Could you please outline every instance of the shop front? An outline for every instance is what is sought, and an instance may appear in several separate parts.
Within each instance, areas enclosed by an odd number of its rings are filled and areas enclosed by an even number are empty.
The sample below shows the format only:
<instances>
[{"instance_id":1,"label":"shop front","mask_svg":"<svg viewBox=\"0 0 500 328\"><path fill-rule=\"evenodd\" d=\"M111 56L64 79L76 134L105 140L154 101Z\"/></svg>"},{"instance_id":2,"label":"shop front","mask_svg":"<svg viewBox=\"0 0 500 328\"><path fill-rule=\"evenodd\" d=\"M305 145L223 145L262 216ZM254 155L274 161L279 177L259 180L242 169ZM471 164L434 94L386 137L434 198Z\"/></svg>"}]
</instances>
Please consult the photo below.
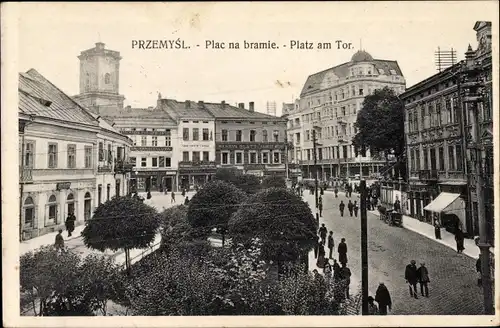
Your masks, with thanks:
<instances>
[{"instance_id":1,"label":"shop front","mask_svg":"<svg viewBox=\"0 0 500 328\"><path fill-rule=\"evenodd\" d=\"M179 186L180 190L192 190L202 186L209 181L211 181L215 175L217 167L214 161L209 162L205 161L196 162L190 161L185 161L183 162L179 162Z\"/></svg>"},{"instance_id":2,"label":"shop front","mask_svg":"<svg viewBox=\"0 0 500 328\"><path fill-rule=\"evenodd\" d=\"M162 192L167 191L177 191L177 186L176 171L170 171L163 170L159 171L139 171L133 172L130 181L130 192L137 192L158 191Z\"/></svg>"}]
</instances>

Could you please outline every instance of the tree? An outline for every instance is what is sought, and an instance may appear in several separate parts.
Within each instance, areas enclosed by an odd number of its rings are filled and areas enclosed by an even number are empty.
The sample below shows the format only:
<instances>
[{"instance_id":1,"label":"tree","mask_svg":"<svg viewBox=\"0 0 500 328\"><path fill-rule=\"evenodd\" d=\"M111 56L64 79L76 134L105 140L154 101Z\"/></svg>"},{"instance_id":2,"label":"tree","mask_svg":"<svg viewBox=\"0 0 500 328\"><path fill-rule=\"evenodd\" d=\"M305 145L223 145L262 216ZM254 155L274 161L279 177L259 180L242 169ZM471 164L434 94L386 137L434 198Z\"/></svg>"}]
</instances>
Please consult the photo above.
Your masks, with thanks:
<instances>
[{"instance_id":1,"label":"tree","mask_svg":"<svg viewBox=\"0 0 500 328\"><path fill-rule=\"evenodd\" d=\"M358 112L357 119L354 125L358 131L353 140L353 144L357 152L363 152L365 147L369 149L371 154L378 152L384 152L387 162L389 154L394 154L398 161L403 160L403 156L405 148L404 121L404 104L395 93L393 89L384 86L384 88L375 90L373 94L365 97L363 102L362 109Z\"/></svg>"},{"instance_id":2,"label":"tree","mask_svg":"<svg viewBox=\"0 0 500 328\"><path fill-rule=\"evenodd\" d=\"M106 306L109 299L113 298L117 290L116 278L120 272L118 268L109 257L94 255L89 255L82 261L79 255L67 250L60 252L51 246L46 246L22 255L20 259L20 281L21 291L29 295L31 302L30 306L35 315L46 316L70 316L93 315L96 311L106 316ZM37 304L39 309L37 314Z\"/></svg>"},{"instance_id":3,"label":"tree","mask_svg":"<svg viewBox=\"0 0 500 328\"><path fill-rule=\"evenodd\" d=\"M187 219L187 213L188 207L184 205L178 205L164 210L161 214L161 221L160 225L161 229L161 248L164 250L169 251L181 242L191 239L191 227Z\"/></svg>"},{"instance_id":4,"label":"tree","mask_svg":"<svg viewBox=\"0 0 500 328\"><path fill-rule=\"evenodd\" d=\"M234 215L229 222L229 231L236 241L247 241L255 237L263 242L262 250L264 259L280 262L285 261L295 261L312 249L317 239L317 223L308 205L300 197L285 189L271 188L262 191L247 200Z\"/></svg>"},{"instance_id":5,"label":"tree","mask_svg":"<svg viewBox=\"0 0 500 328\"><path fill-rule=\"evenodd\" d=\"M270 175L263 179L262 184L262 188L266 189L271 188L279 188L286 189L286 182L284 178L279 176L274 175Z\"/></svg>"},{"instance_id":6,"label":"tree","mask_svg":"<svg viewBox=\"0 0 500 328\"><path fill-rule=\"evenodd\" d=\"M107 249L115 251L121 249L125 250L126 263L127 271L130 272L130 259L129 250L135 248L145 248L151 245L154 240L159 226L160 220L156 209L134 198L124 196L122 197L116 197L98 206L94 212L92 219L88 220L82 234L83 240L86 246L103 252Z\"/></svg>"},{"instance_id":7,"label":"tree","mask_svg":"<svg viewBox=\"0 0 500 328\"><path fill-rule=\"evenodd\" d=\"M218 168L216 171L214 178L216 180L224 181L230 183L234 183L236 179L236 177L241 174L240 173L238 169L234 168Z\"/></svg>"},{"instance_id":8,"label":"tree","mask_svg":"<svg viewBox=\"0 0 500 328\"><path fill-rule=\"evenodd\" d=\"M200 237L206 237L214 227L222 234L222 243L224 244L228 221L234 212L236 212L239 206L246 198L246 194L232 184L222 181L212 181L204 185L204 188L195 194L189 203L187 214L188 221L193 228L197 229Z\"/></svg>"},{"instance_id":9,"label":"tree","mask_svg":"<svg viewBox=\"0 0 500 328\"><path fill-rule=\"evenodd\" d=\"M261 184L259 179L257 176L249 174L242 174L237 176L236 176L235 180L233 183L234 185L246 193L250 195L255 194L261 189Z\"/></svg>"}]
</instances>

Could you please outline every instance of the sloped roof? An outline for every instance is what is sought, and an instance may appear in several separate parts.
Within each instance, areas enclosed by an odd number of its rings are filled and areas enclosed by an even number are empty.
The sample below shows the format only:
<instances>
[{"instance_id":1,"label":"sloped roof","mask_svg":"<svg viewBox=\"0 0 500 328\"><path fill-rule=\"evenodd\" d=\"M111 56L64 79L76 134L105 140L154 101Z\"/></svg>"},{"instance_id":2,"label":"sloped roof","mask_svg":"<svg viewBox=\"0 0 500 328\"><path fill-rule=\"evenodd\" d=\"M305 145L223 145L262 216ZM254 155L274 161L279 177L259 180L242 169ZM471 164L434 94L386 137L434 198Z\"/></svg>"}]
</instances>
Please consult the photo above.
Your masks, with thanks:
<instances>
[{"instance_id":1,"label":"sloped roof","mask_svg":"<svg viewBox=\"0 0 500 328\"><path fill-rule=\"evenodd\" d=\"M97 120L92 116L69 96L59 89L33 68L25 73L19 73L19 83L18 87L19 95L19 101L18 110L25 114L54 119L63 121L89 125L94 126L98 126Z\"/></svg>"},{"instance_id":2,"label":"sloped roof","mask_svg":"<svg viewBox=\"0 0 500 328\"><path fill-rule=\"evenodd\" d=\"M349 73L349 68L354 62L348 62L325 70L311 75L308 77L301 92L301 96L321 90L321 84L324 78L327 73L332 72L341 79L347 77ZM372 60L368 61L374 65L376 70L382 69L388 74L391 69L395 70L397 75L403 75L397 61L385 60L374 59ZM353 60L356 55L353 56Z\"/></svg>"},{"instance_id":3,"label":"sloped roof","mask_svg":"<svg viewBox=\"0 0 500 328\"><path fill-rule=\"evenodd\" d=\"M176 100L172 99L160 99L159 101L161 108L159 109L166 111L175 119L180 119L184 118L215 119L212 115L204 109L204 105L200 106L197 102L191 101L186 101L180 102Z\"/></svg>"},{"instance_id":4,"label":"sloped roof","mask_svg":"<svg viewBox=\"0 0 500 328\"><path fill-rule=\"evenodd\" d=\"M209 103L205 105L206 110L210 112L216 119L233 118L261 119L274 120L281 120L281 118L274 116L262 113L255 111L251 111L247 109L233 106L226 104L223 105L219 103Z\"/></svg>"}]
</instances>

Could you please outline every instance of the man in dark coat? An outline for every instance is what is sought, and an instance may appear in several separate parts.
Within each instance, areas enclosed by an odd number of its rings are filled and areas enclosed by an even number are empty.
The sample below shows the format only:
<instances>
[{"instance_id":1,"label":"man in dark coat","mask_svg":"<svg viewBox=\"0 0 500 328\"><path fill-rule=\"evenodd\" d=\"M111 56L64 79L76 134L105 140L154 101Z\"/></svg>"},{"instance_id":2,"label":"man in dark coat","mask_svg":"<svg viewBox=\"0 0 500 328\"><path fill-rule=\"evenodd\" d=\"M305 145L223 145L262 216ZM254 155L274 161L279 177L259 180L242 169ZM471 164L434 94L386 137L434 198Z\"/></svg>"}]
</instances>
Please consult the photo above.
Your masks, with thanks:
<instances>
[{"instance_id":1,"label":"man in dark coat","mask_svg":"<svg viewBox=\"0 0 500 328\"><path fill-rule=\"evenodd\" d=\"M392 302L390 294L387 288L383 282L380 282L379 286L377 289L375 297L375 301L378 303L379 307L379 314L382 315L387 315L388 312L387 309L391 310L392 308Z\"/></svg>"},{"instance_id":2,"label":"man in dark coat","mask_svg":"<svg viewBox=\"0 0 500 328\"><path fill-rule=\"evenodd\" d=\"M333 231L330 231L329 234L327 244L327 246L329 250L329 259L332 259L332 255L334 247L334 244Z\"/></svg>"},{"instance_id":3,"label":"man in dark coat","mask_svg":"<svg viewBox=\"0 0 500 328\"><path fill-rule=\"evenodd\" d=\"M339 208L340 212L342 218L344 214L345 205L342 200L339 205Z\"/></svg>"},{"instance_id":4,"label":"man in dark coat","mask_svg":"<svg viewBox=\"0 0 500 328\"><path fill-rule=\"evenodd\" d=\"M350 216L351 218L353 215L353 204L350 199L348 202L348 205L347 205Z\"/></svg>"},{"instance_id":5,"label":"man in dark coat","mask_svg":"<svg viewBox=\"0 0 500 328\"><path fill-rule=\"evenodd\" d=\"M345 238L342 238L340 243L338 247L339 261L343 267L344 266L348 263L347 256L347 245L345 242Z\"/></svg>"},{"instance_id":6,"label":"man in dark coat","mask_svg":"<svg viewBox=\"0 0 500 328\"><path fill-rule=\"evenodd\" d=\"M334 259L333 269L334 275L334 281L339 281L341 278L341 268L337 261L337 260Z\"/></svg>"},{"instance_id":7,"label":"man in dark coat","mask_svg":"<svg viewBox=\"0 0 500 328\"><path fill-rule=\"evenodd\" d=\"M421 266L418 268L417 273L420 286L421 294L422 296L429 297L429 293L428 284L430 281L428 270L425 266L425 263L421 263ZM424 292L425 290L425 294L424 296Z\"/></svg>"},{"instance_id":8,"label":"man in dark coat","mask_svg":"<svg viewBox=\"0 0 500 328\"><path fill-rule=\"evenodd\" d=\"M68 232L68 237L71 237L73 232L75 228L75 224L76 218L74 214L73 213L69 213L65 222L66 228L66 229Z\"/></svg>"},{"instance_id":9,"label":"man in dark coat","mask_svg":"<svg viewBox=\"0 0 500 328\"><path fill-rule=\"evenodd\" d=\"M320 238L318 237L317 236L316 243L314 249L315 258L319 257L318 256L319 247L321 244Z\"/></svg>"},{"instance_id":10,"label":"man in dark coat","mask_svg":"<svg viewBox=\"0 0 500 328\"><path fill-rule=\"evenodd\" d=\"M407 265L405 271L405 279L408 284L409 284L409 288L410 296L415 298L418 299L417 292L417 287L416 287L418 279L418 275L417 271L416 262L413 260L411 260L410 264Z\"/></svg>"},{"instance_id":11,"label":"man in dark coat","mask_svg":"<svg viewBox=\"0 0 500 328\"><path fill-rule=\"evenodd\" d=\"M396 197L396 201L394 202L393 207L395 212L400 213L401 209L401 204L398 198L399 197Z\"/></svg>"},{"instance_id":12,"label":"man in dark coat","mask_svg":"<svg viewBox=\"0 0 500 328\"><path fill-rule=\"evenodd\" d=\"M344 280L344 288L345 294L347 299L351 298L350 297L349 289L351 280L351 270L344 264L342 264L341 273L341 279Z\"/></svg>"},{"instance_id":13,"label":"man in dark coat","mask_svg":"<svg viewBox=\"0 0 500 328\"><path fill-rule=\"evenodd\" d=\"M354 201L353 205L353 209L354 215L356 218L358 215L359 205L358 207L357 201Z\"/></svg>"},{"instance_id":14,"label":"man in dark coat","mask_svg":"<svg viewBox=\"0 0 500 328\"><path fill-rule=\"evenodd\" d=\"M457 253L462 253L465 248L464 247L464 234L460 227L458 227L456 228L455 237L457 248Z\"/></svg>"},{"instance_id":15,"label":"man in dark coat","mask_svg":"<svg viewBox=\"0 0 500 328\"><path fill-rule=\"evenodd\" d=\"M339 197L338 196L338 188L336 185L334 189L335 198Z\"/></svg>"},{"instance_id":16,"label":"man in dark coat","mask_svg":"<svg viewBox=\"0 0 500 328\"><path fill-rule=\"evenodd\" d=\"M62 234L63 230L59 228L58 233L55 238L55 242L54 247L55 245L56 250L63 250L64 248L64 240Z\"/></svg>"},{"instance_id":17,"label":"man in dark coat","mask_svg":"<svg viewBox=\"0 0 500 328\"><path fill-rule=\"evenodd\" d=\"M319 216L322 217L322 215L323 205L322 199L321 195L318 199L318 206Z\"/></svg>"},{"instance_id":18,"label":"man in dark coat","mask_svg":"<svg viewBox=\"0 0 500 328\"><path fill-rule=\"evenodd\" d=\"M321 227L320 227L318 232L321 238L321 242L323 246L324 245L326 241L326 237L328 232L326 227L325 226L324 222Z\"/></svg>"},{"instance_id":19,"label":"man in dark coat","mask_svg":"<svg viewBox=\"0 0 500 328\"><path fill-rule=\"evenodd\" d=\"M189 203L189 198L187 195L184 202L184 206L185 204L187 206Z\"/></svg>"}]
</instances>

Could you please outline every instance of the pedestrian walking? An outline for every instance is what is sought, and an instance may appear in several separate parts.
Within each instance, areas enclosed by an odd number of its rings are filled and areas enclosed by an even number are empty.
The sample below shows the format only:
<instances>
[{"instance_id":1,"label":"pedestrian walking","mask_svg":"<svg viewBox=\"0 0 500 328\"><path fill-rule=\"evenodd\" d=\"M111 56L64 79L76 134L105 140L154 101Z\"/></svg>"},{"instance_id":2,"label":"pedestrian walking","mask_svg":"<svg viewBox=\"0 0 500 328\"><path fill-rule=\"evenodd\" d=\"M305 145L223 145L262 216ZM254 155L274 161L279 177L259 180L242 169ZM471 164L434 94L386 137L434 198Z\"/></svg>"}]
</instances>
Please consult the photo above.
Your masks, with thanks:
<instances>
[{"instance_id":1,"label":"pedestrian walking","mask_svg":"<svg viewBox=\"0 0 500 328\"><path fill-rule=\"evenodd\" d=\"M353 215L353 204L350 199L348 202L348 205L347 205L350 216L351 218Z\"/></svg>"},{"instance_id":2,"label":"pedestrian walking","mask_svg":"<svg viewBox=\"0 0 500 328\"><path fill-rule=\"evenodd\" d=\"M171 193L171 203L175 203L176 202L175 197L175 193L173 190Z\"/></svg>"},{"instance_id":3,"label":"pedestrian walking","mask_svg":"<svg viewBox=\"0 0 500 328\"><path fill-rule=\"evenodd\" d=\"M334 281L339 281L341 278L341 268L337 261L337 260L334 259L333 262L334 262L332 267L333 269L333 273Z\"/></svg>"},{"instance_id":4,"label":"pedestrian walking","mask_svg":"<svg viewBox=\"0 0 500 328\"><path fill-rule=\"evenodd\" d=\"M358 216L358 212L359 208L357 201L354 201L353 206L353 210L355 218L356 217Z\"/></svg>"},{"instance_id":5,"label":"pedestrian walking","mask_svg":"<svg viewBox=\"0 0 500 328\"><path fill-rule=\"evenodd\" d=\"M378 308L376 304L374 304L374 298L371 296L370 295L367 299L368 303L368 315L378 315Z\"/></svg>"},{"instance_id":6,"label":"pedestrian walking","mask_svg":"<svg viewBox=\"0 0 500 328\"><path fill-rule=\"evenodd\" d=\"M320 247L321 242L319 237L316 238L316 243L314 249L315 260L316 258L317 260L319 249L319 245Z\"/></svg>"},{"instance_id":7,"label":"pedestrian walking","mask_svg":"<svg viewBox=\"0 0 500 328\"><path fill-rule=\"evenodd\" d=\"M332 259L332 255L334 247L334 244L333 231L330 231L329 234L327 244L327 246L329 250L329 259Z\"/></svg>"},{"instance_id":8,"label":"pedestrian walking","mask_svg":"<svg viewBox=\"0 0 500 328\"><path fill-rule=\"evenodd\" d=\"M320 189L320 195L324 195L324 190L322 186Z\"/></svg>"},{"instance_id":9,"label":"pedestrian walking","mask_svg":"<svg viewBox=\"0 0 500 328\"><path fill-rule=\"evenodd\" d=\"M342 218L344 215L345 204L344 204L342 200L339 205L339 208L340 212Z\"/></svg>"},{"instance_id":10,"label":"pedestrian walking","mask_svg":"<svg viewBox=\"0 0 500 328\"><path fill-rule=\"evenodd\" d=\"M338 198L338 188L336 185L334 189L335 198Z\"/></svg>"},{"instance_id":11,"label":"pedestrian walking","mask_svg":"<svg viewBox=\"0 0 500 328\"><path fill-rule=\"evenodd\" d=\"M319 216L322 217L322 213L323 207L322 197L319 197L318 200L318 206Z\"/></svg>"},{"instance_id":12,"label":"pedestrian walking","mask_svg":"<svg viewBox=\"0 0 500 328\"><path fill-rule=\"evenodd\" d=\"M342 280L344 281L344 291L347 299L351 298L350 297L349 288L350 288L351 276L351 270L344 264L342 264L341 273Z\"/></svg>"},{"instance_id":13,"label":"pedestrian walking","mask_svg":"<svg viewBox=\"0 0 500 328\"><path fill-rule=\"evenodd\" d=\"M463 253L464 247L464 236L463 232L460 227L457 227L455 234L455 237L457 249L457 253Z\"/></svg>"},{"instance_id":14,"label":"pedestrian walking","mask_svg":"<svg viewBox=\"0 0 500 328\"><path fill-rule=\"evenodd\" d=\"M55 242L54 247L55 245L56 250L61 251L64 249L64 239L62 235L63 230L59 228L58 233L55 238Z\"/></svg>"},{"instance_id":15,"label":"pedestrian walking","mask_svg":"<svg viewBox=\"0 0 500 328\"><path fill-rule=\"evenodd\" d=\"M331 283L332 276L332 272L333 270L331 264L330 264L328 259L325 259L324 272L323 270L327 286L329 287Z\"/></svg>"},{"instance_id":16,"label":"pedestrian walking","mask_svg":"<svg viewBox=\"0 0 500 328\"><path fill-rule=\"evenodd\" d=\"M435 219L434 226L435 238L438 240L442 239L441 238L441 226L438 219Z\"/></svg>"},{"instance_id":17,"label":"pedestrian walking","mask_svg":"<svg viewBox=\"0 0 500 328\"><path fill-rule=\"evenodd\" d=\"M185 197L186 193L186 189L184 187L182 190L181 196L182 194L182 197Z\"/></svg>"},{"instance_id":18,"label":"pedestrian walking","mask_svg":"<svg viewBox=\"0 0 500 328\"><path fill-rule=\"evenodd\" d=\"M148 200L152 198L151 192L149 190L147 193L147 198Z\"/></svg>"},{"instance_id":19,"label":"pedestrian walking","mask_svg":"<svg viewBox=\"0 0 500 328\"><path fill-rule=\"evenodd\" d=\"M421 295L427 297L429 297L429 293L428 284L430 281L428 270L425 266L425 262L422 262L420 267L418 268L417 273L418 278L420 286ZM425 295L424 293L425 290Z\"/></svg>"},{"instance_id":20,"label":"pedestrian walking","mask_svg":"<svg viewBox=\"0 0 500 328\"><path fill-rule=\"evenodd\" d=\"M400 213L401 209L401 204L399 199L397 195L396 198L396 199L393 205L393 208L395 212Z\"/></svg>"},{"instance_id":21,"label":"pedestrian walking","mask_svg":"<svg viewBox=\"0 0 500 328\"><path fill-rule=\"evenodd\" d=\"M318 255L316 266L320 268L324 268L325 264L325 250L323 245L322 244L318 246L320 247L319 248Z\"/></svg>"},{"instance_id":22,"label":"pedestrian walking","mask_svg":"<svg viewBox=\"0 0 500 328\"><path fill-rule=\"evenodd\" d=\"M68 237L71 237L73 232L75 228L75 224L76 218L75 216L72 212L68 214L68 215L65 222L66 229L68 233Z\"/></svg>"},{"instance_id":23,"label":"pedestrian walking","mask_svg":"<svg viewBox=\"0 0 500 328\"><path fill-rule=\"evenodd\" d=\"M324 245L325 245L327 234L328 233L327 228L326 229L324 222L321 227L320 227L318 232L320 236L321 240L321 244Z\"/></svg>"},{"instance_id":24,"label":"pedestrian walking","mask_svg":"<svg viewBox=\"0 0 500 328\"><path fill-rule=\"evenodd\" d=\"M340 243L338 247L338 259L342 266L345 266L347 263L348 262L347 257L347 245L345 242L345 238L342 238Z\"/></svg>"},{"instance_id":25,"label":"pedestrian walking","mask_svg":"<svg viewBox=\"0 0 500 328\"><path fill-rule=\"evenodd\" d=\"M392 307L392 302L390 294L387 288L383 282L380 282L376 292L375 299L375 300L378 304L379 308L379 314L382 315L386 315L388 314L388 310L391 311Z\"/></svg>"},{"instance_id":26,"label":"pedestrian walking","mask_svg":"<svg viewBox=\"0 0 500 328\"><path fill-rule=\"evenodd\" d=\"M187 195L185 198L184 204L186 207L189 203L189 198Z\"/></svg>"},{"instance_id":27,"label":"pedestrian walking","mask_svg":"<svg viewBox=\"0 0 500 328\"><path fill-rule=\"evenodd\" d=\"M417 293L417 289L416 284L417 286L418 276L417 269L415 260L411 260L410 264L407 265L405 271L405 279L408 284L409 284L409 288L410 296L416 298L414 299L418 299Z\"/></svg>"}]
</instances>

